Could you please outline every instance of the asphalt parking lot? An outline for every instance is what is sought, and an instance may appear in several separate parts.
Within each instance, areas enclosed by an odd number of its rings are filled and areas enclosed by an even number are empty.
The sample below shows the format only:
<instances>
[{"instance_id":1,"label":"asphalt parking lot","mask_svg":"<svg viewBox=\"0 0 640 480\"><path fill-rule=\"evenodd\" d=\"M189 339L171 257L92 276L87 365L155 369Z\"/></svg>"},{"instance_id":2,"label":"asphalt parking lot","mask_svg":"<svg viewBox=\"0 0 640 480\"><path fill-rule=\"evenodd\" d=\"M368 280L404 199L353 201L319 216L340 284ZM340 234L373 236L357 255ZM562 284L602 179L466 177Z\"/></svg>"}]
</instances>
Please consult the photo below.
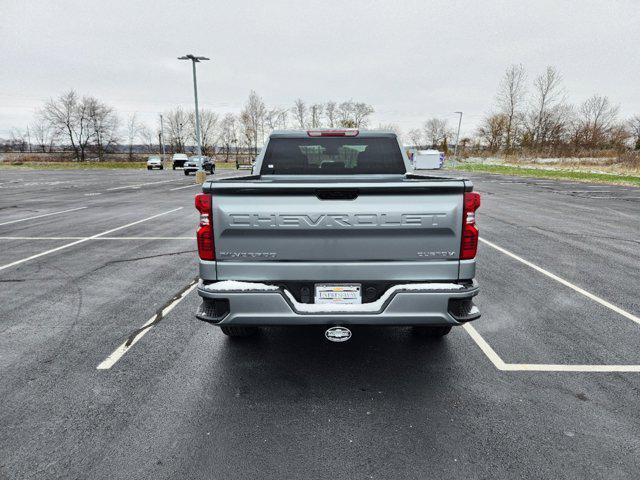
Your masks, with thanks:
<instances>
[{"instance_id":1,"label":"asphalt parking lot","mask_svg":"<svg viewBox=\"0 0 640 480\"><path fill-rule=\"evenodd\" d=\"M640 192L639 188L470 174L484 201L478 216L481 233L478 274L482 318L467 328L456 328L444 341L424 341L405 329L359 328L347 344L329 344L318 329L272 329L244 342L234 342L193 316L199 300L192 287L196 271L194 180L174 171L11 171L0 171L0 478L329 478L333 479L382 478L638 478L640 467ZM221 171L215 178L239 174Z\"/></svg>"}]
</instances>

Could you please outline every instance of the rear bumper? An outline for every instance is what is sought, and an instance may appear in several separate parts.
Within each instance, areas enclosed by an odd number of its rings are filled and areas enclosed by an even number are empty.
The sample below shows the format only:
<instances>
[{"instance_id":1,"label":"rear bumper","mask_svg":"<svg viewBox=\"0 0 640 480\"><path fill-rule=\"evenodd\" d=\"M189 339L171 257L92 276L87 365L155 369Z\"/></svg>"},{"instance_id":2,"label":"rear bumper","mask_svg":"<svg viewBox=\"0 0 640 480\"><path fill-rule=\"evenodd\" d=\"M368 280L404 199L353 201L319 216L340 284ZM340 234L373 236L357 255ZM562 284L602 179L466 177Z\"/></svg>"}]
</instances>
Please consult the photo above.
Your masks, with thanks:
<instances>
[{"instance_id":1,"label":"rear bumper","mask_svg":"<svg viewBox=\"0 0 640 480\"><path fill-rule=\"evenodd\" d=\"M343 307L349 311L331 311L309 312L309 304L299 304L289 292L282 288L272 290L256 289L231 290L211 292L201 285L197 289L203 301L196 316L201 320L220 325L336 325L457 325L479 318L480 312L471 300L480 290L474 279L471 284L455 289L438 289L415 291L410 289L410 285L397 285L383 295L384 300L373 311L370 304Z\"/></svg>"}]
</instances>

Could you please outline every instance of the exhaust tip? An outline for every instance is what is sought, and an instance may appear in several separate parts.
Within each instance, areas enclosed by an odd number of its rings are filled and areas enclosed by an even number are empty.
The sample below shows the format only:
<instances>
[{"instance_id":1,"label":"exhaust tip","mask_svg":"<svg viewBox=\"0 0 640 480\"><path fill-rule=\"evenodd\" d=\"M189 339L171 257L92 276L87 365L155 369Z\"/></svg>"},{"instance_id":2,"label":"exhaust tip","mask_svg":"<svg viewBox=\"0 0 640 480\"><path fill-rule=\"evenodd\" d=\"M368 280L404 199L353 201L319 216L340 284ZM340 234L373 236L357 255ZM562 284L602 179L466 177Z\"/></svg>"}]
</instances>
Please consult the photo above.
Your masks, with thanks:
<instances>
[{"instance_id":1,"label":"exhaust tip","mask_svg":"<svg viewBox=\"0 0 640 480\"><path fill-rule=\"evenodd\" d=\"M344 342L349 340L352 336L352 332L348 328L341 326L335 326L330 328L325 331L325 335L326 339L332 342Z\"/></svg>"}]
</instances>

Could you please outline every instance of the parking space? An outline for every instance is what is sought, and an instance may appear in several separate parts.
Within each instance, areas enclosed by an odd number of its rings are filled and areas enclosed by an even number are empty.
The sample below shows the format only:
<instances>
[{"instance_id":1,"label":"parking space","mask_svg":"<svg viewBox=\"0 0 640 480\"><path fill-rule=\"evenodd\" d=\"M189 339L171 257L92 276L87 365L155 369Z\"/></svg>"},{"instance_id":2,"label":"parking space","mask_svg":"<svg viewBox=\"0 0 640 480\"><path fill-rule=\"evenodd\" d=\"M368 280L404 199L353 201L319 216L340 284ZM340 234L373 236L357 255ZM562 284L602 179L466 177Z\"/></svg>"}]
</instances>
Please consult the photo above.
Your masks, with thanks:
<instances>
[{"instance_id":1,"label":"parking space","mask_svg":"<svg viewBox=\"0 0 640 480\"><path fill-rule=\"evenodd\" d=\"M0 351L2 419L0 475L8 470L22 477L149 478L392 478L511 478L515 476L550 477L630 477L639 470L637 392L640 382L638 303L640 203L634 200L640 189L608 187L618 198L598 198L602 186L472 175L484 202L478 214L481 231L478 272L482 318L465 329L456 329L442 342L424 342L405 328L359 328L345 345L325 342L320 328L270 329L244 343L231 342L216 329L193 318L199 300L192 287L197 271L194 236L197 218L192 199L198 188L179 172L47 172L48 183L35 189L25 186L39 181L37 172L9 172L0 185Z\"/></svg>"},{"instance_id":2,"label":"parking space","mask_svg":"<svg viewBox=\"0 0 640 480\"><path fill-rule=\"evenodd\" d=\"M482 245L478 277L483 287L482 293L477 302L481 308L484 318L491 318L491 322L480 322L475 327L506 363L537 364L597 365L640 365L640 355L631 339L638 335L638 317L627 311L631 318L619 313L587 296L491 248Z\"/></svg>"}]
</instances>

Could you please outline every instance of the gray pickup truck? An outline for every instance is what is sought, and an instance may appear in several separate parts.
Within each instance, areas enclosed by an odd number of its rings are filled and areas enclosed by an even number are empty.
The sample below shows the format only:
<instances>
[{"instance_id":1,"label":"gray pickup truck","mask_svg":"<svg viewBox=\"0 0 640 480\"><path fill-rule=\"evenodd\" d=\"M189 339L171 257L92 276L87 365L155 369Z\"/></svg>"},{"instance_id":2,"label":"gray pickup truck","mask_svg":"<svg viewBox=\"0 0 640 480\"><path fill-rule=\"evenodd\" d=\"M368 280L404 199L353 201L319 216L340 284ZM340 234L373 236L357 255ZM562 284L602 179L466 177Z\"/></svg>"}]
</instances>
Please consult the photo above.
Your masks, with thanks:
<instances>
[{"instance_id":1,"label":"gray pickup truck","mask_svg":"<svg viewBox=\"0 0 640 480\"><path fill-rule=\"evenodd\" d=\"M328 340L345 341L351 337L350 325L412 326L418 334L441 337L453 327L478 318L480 313L472 298L479 293L475 273L478 232L474 218L481 199L466 179L411 174L408 159L393 132L348 130L274 131L254 164L252 175L206 182L195 203L201 217L197 235L200 260L198 294L203 298L196 317L220 327L227 336L244 337L254 333L259 326L292 325L323 325Z\"/></svg>"}]
</instances>

